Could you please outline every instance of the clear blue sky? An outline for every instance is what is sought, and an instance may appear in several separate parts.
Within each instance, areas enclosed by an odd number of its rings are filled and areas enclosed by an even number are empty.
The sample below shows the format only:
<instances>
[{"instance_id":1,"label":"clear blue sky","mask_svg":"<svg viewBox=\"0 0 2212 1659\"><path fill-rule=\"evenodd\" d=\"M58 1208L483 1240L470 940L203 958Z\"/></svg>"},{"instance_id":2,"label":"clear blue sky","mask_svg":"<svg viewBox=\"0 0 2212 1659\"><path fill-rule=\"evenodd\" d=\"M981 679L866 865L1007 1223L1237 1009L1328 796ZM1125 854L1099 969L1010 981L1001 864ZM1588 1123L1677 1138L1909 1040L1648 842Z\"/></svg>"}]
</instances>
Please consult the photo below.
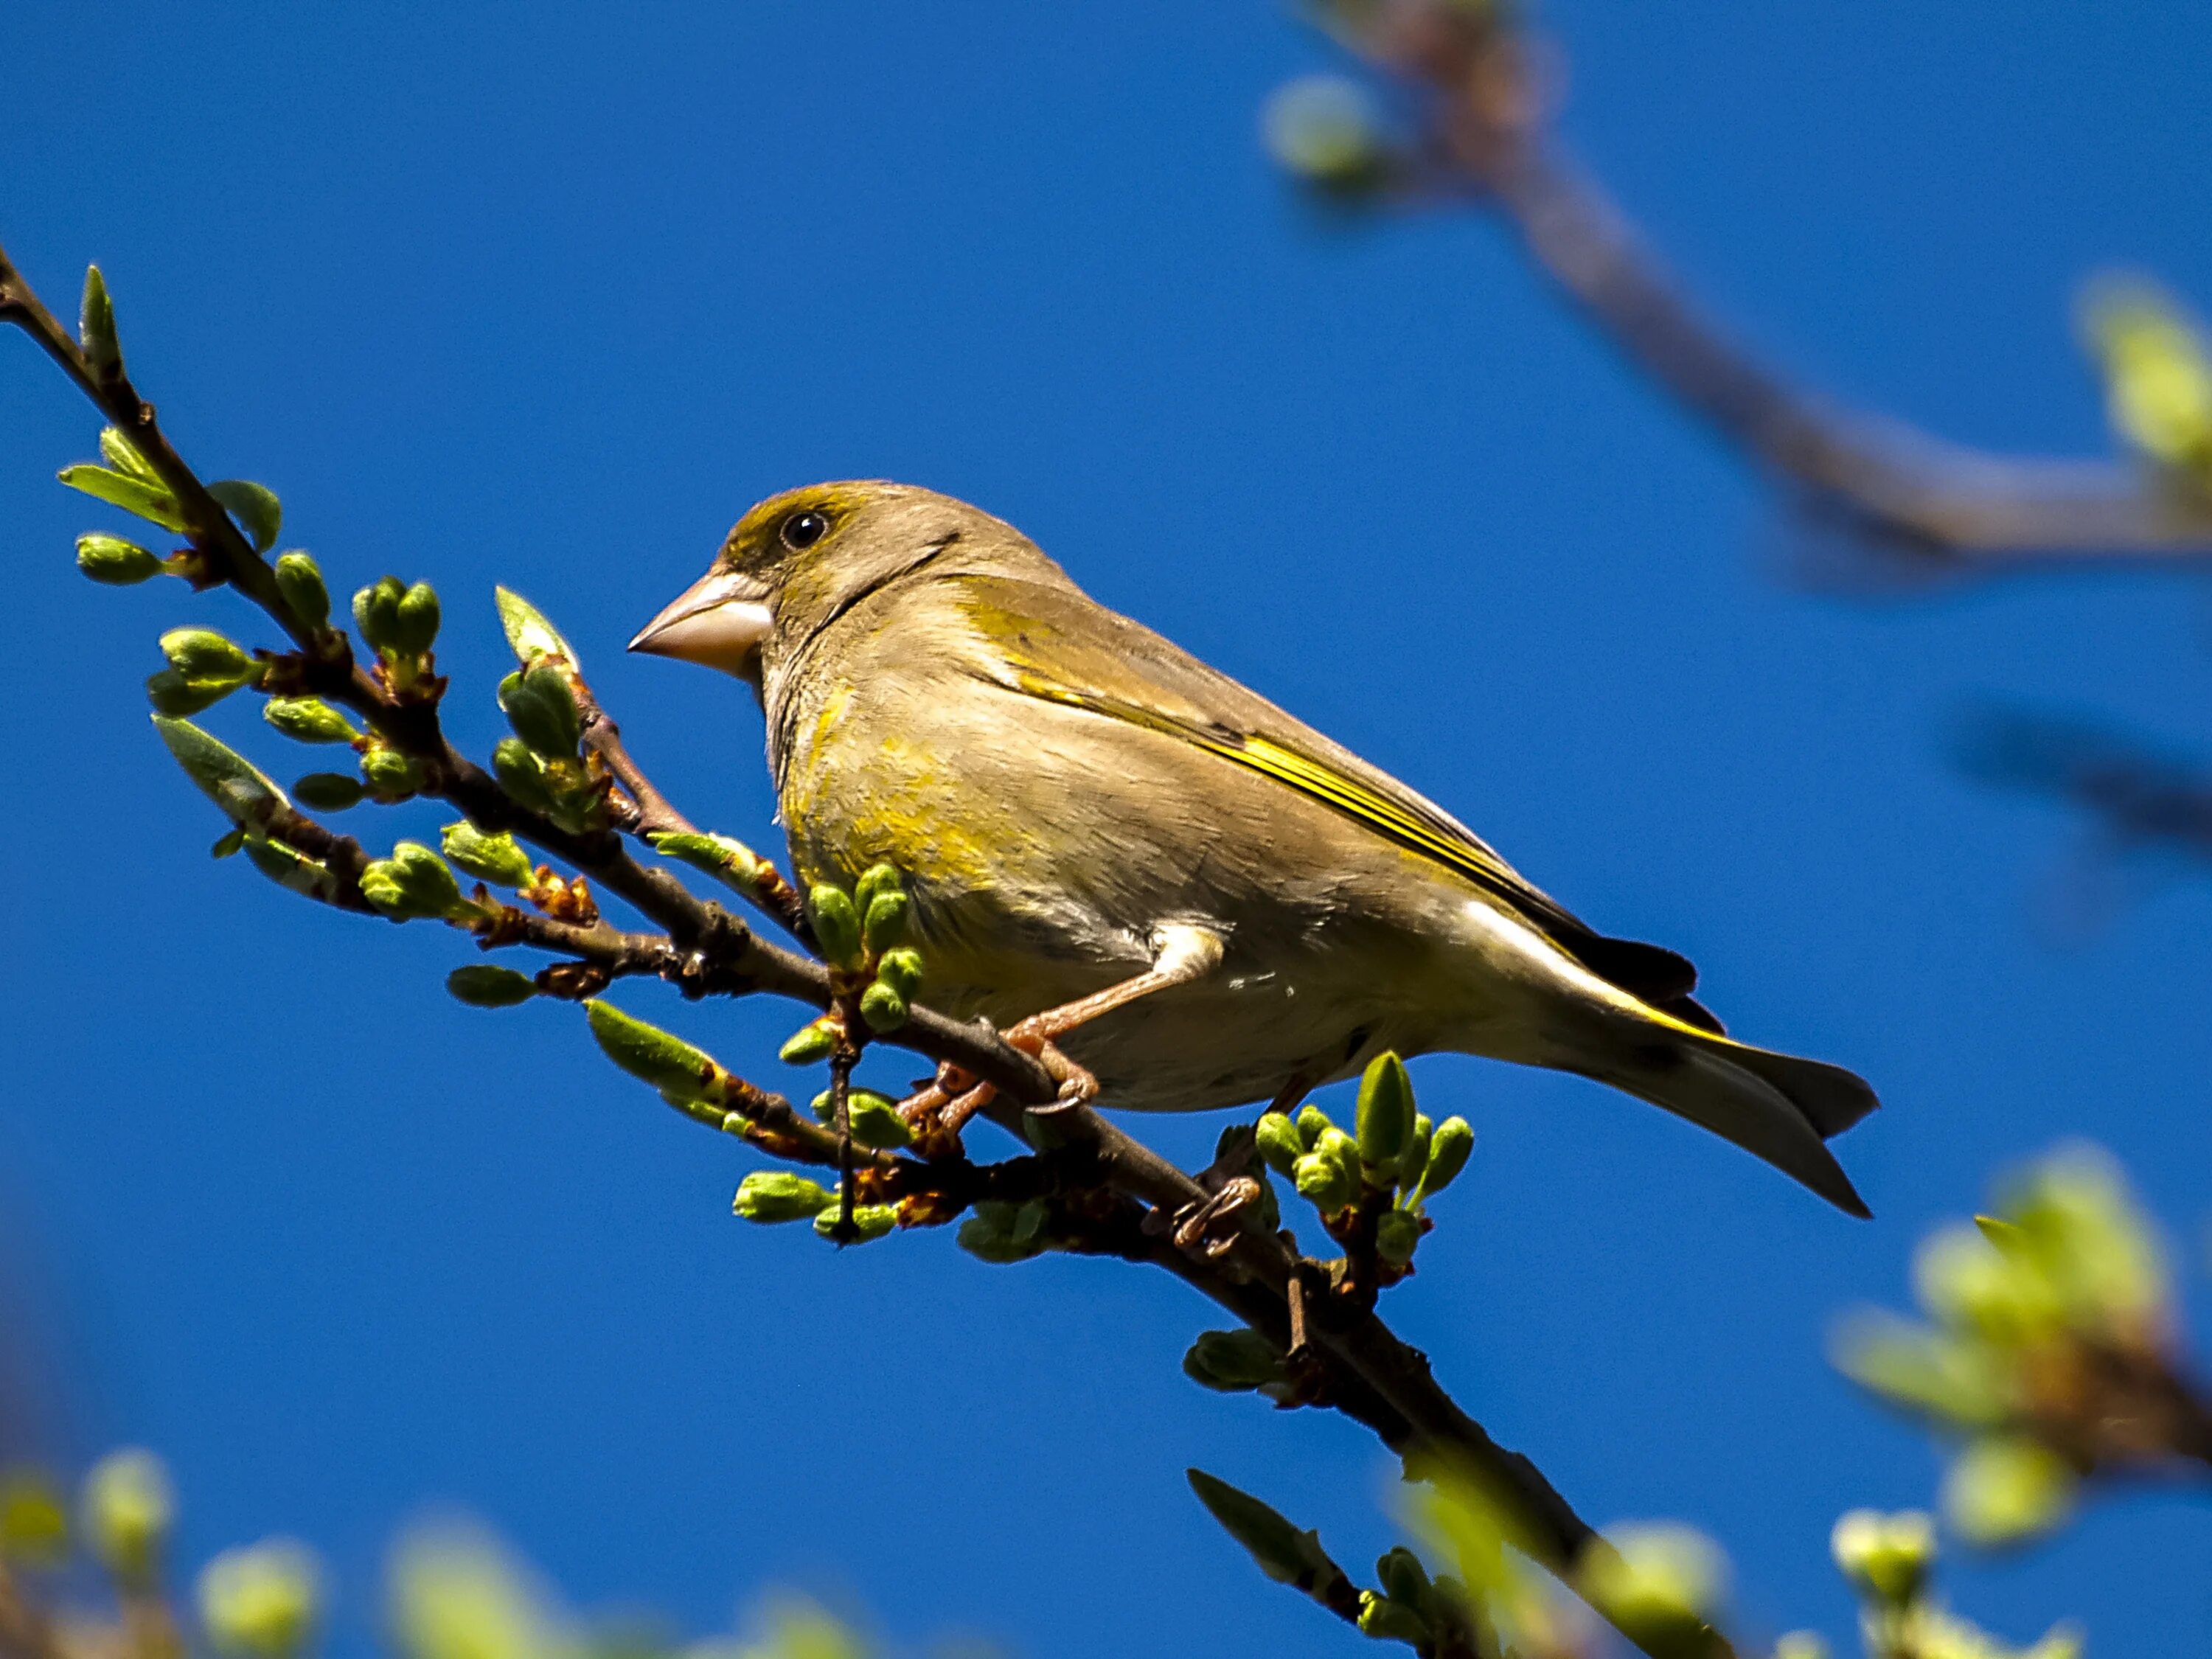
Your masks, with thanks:
<instances>
[{"instance_id":1,"label":"clear blue sky","mask_svg":"<svg viewBox=\"0 0 2212 1659\"><path fill-rule=\"evenodd\" d=\"M0 79L0 237L58 301L102 261L141 381L204 469L267 479L336 581L429 575L446 594L453 726L481 752L496 734L495 580L535 596L567 627L642 755L698 817L769 840L757 714L738 687L618 650L759 495L825 476L890 475L969 496L1030 530L1085 583L1445 802L1593 921L1686 950L1736 1030L1860 1068L1890 1108L1840 1147L1881 1219L1852 1225L1747 1158L1591 1085L1449 1059L1417 1067L1426 1104L1471 1116L1481 1146L1392 1312L1466 1404L1599 1519L1681 1516L1732 1549L1747 1626L1848 1625L1824 1540L1839 1509L1924 1500L1936 1466L1918 1435L1859 1404L1820 1360L1823 1328L1847 1304L1900 1295L1911 1242L2008 1160L2085 1132L2118 1149L2201 1266L2212 1149L2211 893L2173 887L2062 950L2033 920L2068 822L1955 777L1942 736L1963 701L2011 695L2196 739L2212 698L2202 587L2172 574L2073 575L1893 601L1825 598L1787 583L1771 500L1565 313L1480 219L1334 232L1294 210L1255 138L1267 90L1328 57L1278 5L665 7L132 8L17 0ZM18 340L0 350L12 748L39 794L0 821L10 884L0 1231L49 1333L75 1449L143 1438L173 1459L187 1497L187 1553L283 1529L325 1547L341 1574L340 1647L365 1644L380 1540L426 1504L459 1504L502 1526L588 1604L651 1602L703 1629L757 1586L787 1581L853 1596L902 1636L981 1630L1031 1656L1358 1654L1362 1640L1258 1577L1190 1501L1180 1471L1199 1462L1275 1500L1359 1564L1385 1542L1386 1460L1350 1425L1199 1392L1176 1366L1207 1309L1166 1278L1079 1260L985 1268L939 1233L845 1254L728 1216L746 1153L678 1120L603 1065L570 1010L463 1011L438 988L462 942L321 913L204 853L221 826L157 750L138 692L159 629L189 619L246 626L234 602L83 582L69 542L102 513L51 483L95 423ZM1572 59L1567 129L1696 285L1792 370L1966 440L2058 451L2105 441L2068 317L2078 278L2120 260L2212 301L2203 158L2212 35L2197 7L2005 0L1637 6L1560 0L1547 10ZM2128 1498L2032 1559L1954 1572L1957 1600L2019 1637L2078 1610L2101 1653L2205 1652L2212 1516L2177 1499ZM643 988L621 997L759 1069L792 1015L773 1006L689 1010ZM241 702L211 721L301 772ZM428 807L356 823L381 838L435 828ZM1158 1126L1196 1157L1215 1122Z\"/></svg>"}]
</instances>

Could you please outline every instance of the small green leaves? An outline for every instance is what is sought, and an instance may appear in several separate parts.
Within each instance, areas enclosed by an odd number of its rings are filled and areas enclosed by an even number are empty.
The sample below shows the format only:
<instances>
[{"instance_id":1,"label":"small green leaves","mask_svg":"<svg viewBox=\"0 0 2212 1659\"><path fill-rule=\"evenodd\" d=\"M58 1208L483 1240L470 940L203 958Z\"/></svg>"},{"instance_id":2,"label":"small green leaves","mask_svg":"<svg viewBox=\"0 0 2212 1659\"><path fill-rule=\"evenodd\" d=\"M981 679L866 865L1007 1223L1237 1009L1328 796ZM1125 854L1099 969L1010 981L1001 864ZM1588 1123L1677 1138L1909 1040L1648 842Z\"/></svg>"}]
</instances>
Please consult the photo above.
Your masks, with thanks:
<instances>
[{"instance_id":1,"label":"small green leaves","mask_svg":"<svg viewBox=\"0 0 2212 1659\"><path fill-rule=\"evenodd\" d=\"M574 653L560 634L535 606L511 590L501 586L495 590L495 602L504 633L516 657L526 668L548 654L564 658L572 667L578 663Z\"/></svg>"},{"instance_id":2,"label":"small green leaves","mask_svg":"<svg viewBox=\"0 0 2212 1659\"><path fill-rule=\"evenodd\" d=\"M1358 1200L1361 1188L1357 1146L1351 1138L1323 1119L1310 1151L1293 1162L1291 1176L1299 1193L1326 1216L1347 1208Z\"/></svg>"},{"instance_id":3,"label":"small green leaves","mask_svg":"<svg viewBox=\"0 0 2212 1659\"><path fill-rule=\"evenodd\" d=\"M452 871L437 854L418 842L400 842L389 859L371 862L360 878L361 891L369 902L394 919L445 918L474 911L465 901Z\"/></svg>"},{"instance_id":4,"label":"small green leaves","mask_svg":"<svg viewBox=\"0 0 2212 1659\"><path fill-rule=\"evenodd\" d=\"M884 951L878 964L877 979L902 999L910 1000L919 989L925 976L924 961L920 952L912 947L902 946Z\"/></svg>"},{"instance_id":5,"label":"small green leaves","mask_svg":"<svg viewBox=\"0 0 2212 1659\"><path fill-rule=\"evenodd\" d=\"M316 1557L302 1545L289 1540L271 1540L252 1547L228 1551L212 1559L198 1576L198 1589L202 1622L212 1647L229 1659L292 1659L307 1647L319 1615L321 1573Z\"/></svg>"},{"instance_id":6,"label":"small green leaves","mask_svg":"<svg viewBox=\"0 0 2212 1659\"><path fill-rule=\"evenodd\" d=\"M292 793L301 804L319 811L343 811L358 804L367 793L361 779L345 774L325 772L307 775L295 781Z\"/></svg>"},{"instance_id":7,"label":"small green leaves","mask_svg":"<svg viewBox=\"0 0 2212 1659\"><path fill-rule=\"evenodd\" d=\"M823 955L832 965L850 971L859 969L864 959L861 921L851 895L831 883L817 884L807 895L806 908Z\"/></svg>"},{"instance_id":8,"label":"small green leaves","mask_svg":"<svg viewBox=\"0 0 2212 1659\"><path fill-rule=\"evenodd\" d=\"M1869 1600L1895 1607L1918 1597L1936 1554L1935 1531L1929 1516L1916 1510L1885 1515L1870 1509L1854 1510L1839 1518L1832 1533L1832 1553L1838 1570Z\"/></svg>"},{"instance_id":9,"label":"small green leaves","mask_svg":"<svg viewBox=\"0 0 2212 1659\"><path fill-rule=\"evenodd\" d=\"M1717 1611L1726 1578L1726 1563L1718 1548L1705 1536L1685 1526L1665 1524L1620 1528L1608 1536L1613 1549L1588 1552L1576 1584L1589 1601L1640 1644L1676 1651Z\"/></svg>"},{"instance_id":10,"label":"small green leaves","mask_svg":"<svg viewBox=\"0 0 2212 1659\"><path fill-rule=\"evenodd\" d=\"M441 848L446 857L462 872L497 886L520 887L531 880L534 872L532 860L510 833L488 834L465 820L446 826L441 835Z\"/></svg>"},{"instance_id":11,"label":"small green leaves","mask_svg":"<svg viewBox=\"0 0 2212 1659\"><path fill-rule=\"evenodd\" d=\"M1403 1062L1395 1052L1384 1052L1370 1063L1363 1076L1357 1099L1356 1119L1358 1153L1363 1164L1372 1172L1389 1171L1387 1178L1394 1181L1397 1166L1413 1131L1415 1108L1412 1085Z\"/></svg>"},{"instance_id":12,"label":"small green leaves","mask_svg":"<svg viewBox=\"0 0 2212 1659\"><path fill-rule=\"evenodd\" d=\"M871 1150L896 1151L912 1144L913 1130L900 1115L894 1103L879 1093L854 1088L848 1093L848 1123L854 1143Z\"/></svg>"},{"instance_id":13,"label":"small green leaves","mask_svg":"<svg viewBox=\"0 0 2212 1659\"><path fill-rule=\"evenodd\" d=\"M1425 1167L1418 1179L1418 1195L1424 1200L1443 1191L1464 1170L1474 1146L1474 1134L1466 1119L1454 1115L1435 1128L1430 1140Z\"/></svg>"},{"instance_id":14,"label":"small green leaves","mask_svg":"<svg viewBox=\"0 0 2212 1659\"><path fill-rule=\"evenodd\" d=\"M381 801L391 802L403 799L419 792L425 780L420 763L412 757L380 742L374 742L360 754L358 763L368 787Z\"/></svg>"},{"instance_id":15,"label":"small green leaves","mask_svg":"<svg viewBox=\"0 0 2212 1659\"><path fill-rule=\"evenodd\" d=\"M264 720L280 732L300 742L313 744L350 743L362 736L341 710L316 696L271 697L264 704Z\"/></svg>"},{"instance_id":16,"label":"small green leaves","mask_svg":"<svg viewBox=\"0 0 2212 1659\"><path fill-rule=\"evenodd\" d=\"M1001 1266L1033 1258L1047 1248L1045 1231L1050 1212L1043 1200L1030 1200L1018 1205L1003 1200L985 1200L975 1204L971 1215L959 1227L955 1239L961 1249L985 1261Z\"/></svg>"},{"instance_id":17,"label":"small green leaves","mask_svg":"<svg viewBox=\"0 0 2212 1659\"><path fill-rule=\"evenodd\" d=\"M854 1243L870 1243L888 1235L896 1225L897 1212L895 1206L880 1205L856 1205L852 1215L852 1235L838 1242ZM813 1217L814 1231L824 1238L839 1239L839 1216L835 1210L824 1210Z\"/></svg>"},{"instance_id":18,"label":"small green leaves","mask_svg":"<svg viewBox=\"0 0 2212 1659\"><path fill-rule=\"evenodd\" d=\"M65 485L177 533L184 533L188 526L175 497L159 482L89 464L78 464L62 469L57 477Z\"/></svg>"},{"instance_id":19,"label":"small green leaves","mask_svg":"<svg viewBox=\"0 0 2212 1659\"><path fill-rule=\"evenodd\" d=\"M520 737L500 739L492 754L493 772L505 792L519 804L539 814L550 814L553 807L553 797L542 765L533 750Z\"/></svg>"},{"instance_id":20,"label":"small green leaves","mask_svg":"<svg viewBox=\"0 0 2212 1659\"><path fill-rule=\"evenodd\" d=\"M397 606L405 587L396 576L387 574L371 585L356 591L352 602L352 611L356 629L369 645L379 651L397 650Z\"/></svg>"},{"instance_id":21,"label":"small green leaves","mask_svg":"<svg viewBox=\"0 0 2212 1659\"><path fill-rule=\"evenodd\" d=\"M149 1587L158 1576L161 1556L174 1521L174 1498L166 1468L150 1451L128 1448L105 1455L88 1474L81 1501L82 1524L94 1554L119 1583L135 1589Z\"/></svg>"},{"instance_id":22,"label":"small green leaves","mask_svg":"<svg viewBox=\"0 0 2212 1659\"><path fill-rule=\"evenodd\" d=\"M429 583L419 581L409 586L399 597L392 611L396 648L403 653L418 656L429 653L434 645L441 626L441 609L438 595Z\"/></svg>"},{"instance_id":23,"label":"small green leaves","mask_svg":"<svg viewBox=\"0 0 2212 1659\"><path fill-rule=\"evenodd\" d=\"M757 894L763 877L774 873L772 866L741 842L720 834L659 832L647 836L653 847L663 855L698 869L749 897Z\"/></svg>"},{"instance_id":24,"label":"small green leaves","mask_svg":"<svg viewBox=\"0 0 2212 1659\"><path fill-rule=\"evenodd\" d=\"M430 651L439 631L441 608L434 590L425 581L407 586L389 574L354 595L353 613L357 629L391 668L410 665Z\"/></svg>"},{"instance_id":25,"label":"small green leaves","mask_svg":"<svg viewBox=\"0 0 2212 1659\"><path fill-rule=\"evenodd\" d=\"M257 553L265 553L274 544L281 529L283 515L281 502L276 494L260 483L241 479L221 479L208 483L206 492L228 512Z\"/></svg>"},{"instance_id":26,"label":"small green leaves","mask_svg":"<svg viewBox=\"0 0 2212 1659\"><path fill-rule=\"evenodd\" d=\"M1284 1356L1275 1345L1255 1330L1242 1328L1232 1331L1208 1331L1201 1334L1183 1357L1182 1368L1186 1376L1206 1389L1223 1393L1251 1392L1288 1382Z\"/></svg>"},{"instance_id":27,"label":"small green leaves","mask_svg":"<svg viewBox=\"0 0 2212 1659\"><path fill-rule=\"evenodd\" d=\"M163 573L162 560L147 549L121 538L94 532L79 537L76 543L76 567L89 579L106 585L122 586L138 584Z\"/></svg>"},{"instance_id":28,"label":"small green leaves","mask_svg":"<svg viewBox=\"0 0 2212 1659\"><path fill-rule=\"evenodd\" d=\"M859 1007L863 1021L872 1033L887 1036L904 1026L910 1017L910 1007L906 999L890 984L878 980L867 986L860 997Z\"/></svg>"},{"instance_id":29,"label":"small green leaves","mask_svg":"<svg viewBox=\"0 0 2212 1659\"><path fill-rule=\"evenodd\" d=\"M340 888L337 876L325 865L280 841L237 831L249 861L257 871L286 890L319 901L328 902L335 898Z\"/></svg>"},{"instance_id":30,"label":"small green leaves","mask_svg":"<svg viewBox=\"0 0 2212 1659\"><path fill-rule=\"evenodd\" d=\"M1992 1434L1974 1440L1954 1461L1945 1476L1942 1496L1946 1517L1962 1539L1988 1548L2023 1543L2057 1527L2071 1512L2080 1484L2075 1470L2055 1452L2031 1437Z\"/></svg>"},{"instance_id":31,"label":"small green leaves","mask_svg":"<svg viewBox=\"0 0 2212 1659\"><path fill-rule=\"evenodd\" d=\"M95 380L106 385L119 378L124 368L112 301L99 266L94 264L88 266L81 305L79 340L84 356Z\"/></svg>"},{"instance_id":32,"label":"small green leaves","mask_svg":"<svg viewBox=\"0 0 2212 1659\"><path fill-rule=\"evenodd\" d=\"M473 963L457 968L449 974L445 983L449 994L466 1006L482 1008L503 1008L516 1006L538 994L535 981L528 975L494 963Z\"/></svg>"},{"instance_id":33,"label":"small green leaves","mask_svg":"<svg viewBox=\"0 0 2212 1659\"><path fill-rule=\"evenodd\" d=\"M536 754L548 758L576 757L581 736L581 716L566 676L557 666L537 665L506 675L498 690L498 702L518 737Z\"/></svg>"},{"instance_id":34,"label":"small green leaves","mask_svg":"<svg viewBox=\"0 0 2212 1659\"><path fill-rule=\"evenodd\" d=\"M744 1219L768 1225L808 1220L832 1209L837 1201L835 1195L815 1182L788 1170L762 1170L747 1174L738 1188L733 1205L734 1213Z\"/></svg>"},{"instance_id":35,"label":"small green leaves","mask_svg":"<svg viewBox=\"0 0 2212 1659\"><path fill-rule=\"evenodd\" d=\"M1375 1241L1376 1253L1383 1261L1396 1267L1404 1267L1412 1261L1423 1231L1422 1219L1412 1211L1395 1208L1385 1212L1377 1218Z\"/></svg>"},{"instance_id":36,"label":"small green leaves","mask_svg":"<svg viewBox=\"0 0 2212 1659\"><path fill-rule=\"evenodd\" d=\"M198 713L258 678L260 667L246 651L219 634L204 629L185 628L167 631L159 641L169 665L146 681L149 698L159 714L176 717Z\"/></svg>"},{"instance_id":37,"label":"small green leaves","mask_svg":"<svg viewBox=\"0 0 2212 1659\"><path fill-rule=\"evenodd\" d=\"M1269 1112L1261 1115L1255 1127L1255 1144L1260 1156L1267 1167L1285 1178L1291 1177L1297 1160L1306 1154L1304 1142L1292 1119L1282 1112Z\"/></svg>"},{"instance_id":38,"label":"small green leaves","mask_svg":"<svg viewBox=\"0 0 2212 1659\"><path fill-rule=\"evenodd\" d=\"M778 1056L787 1063L802 1066L813 1064L827 1059L835 1052L843 1035L842 1028L833 1015L823 1015L803 1027L782 1045Z\"/></svg>"},{"instance_id":39,"label":"small green leaves","mask_svg":"<svg viewBox=\"0 0 2212 1659\"><path fill-rule=\"evenodd\" d=\"M245 758L190 722L155 715L153 723L168 750L195 784L236 823L249 830L259 829L274 811L289 805L282 790Z\"/></svg>"},{"instance_id":40,"label":"small green leaves","mask_svg":"<svg viewBox=\"0 0 2212 1659\"><path fill-rule=\"evenodd\" d=\"M308 627L319 629L328 625L331 599L317 562L306 550L295 549L280 555L274 564L275 580L284 599Z\"/></svg>"},{"instance_id":41,"label":"small green leaves","mask_svg":"<svg viewBox=\"0 0 2212 1659\"><path fill-rule=\"evenodd\" d=\"M618 1067L660 1091L683 1099L718 1099L721 1093L722 1069L709 1055L664 1030L637 1019L604 1000L594 1000L585 1004L590 1030L604 1052Z\"/></svg>"},{"instance_id":42,"label":"small green leaves","mask_svg":"<svg viewBox=\"0 0 2212 1659\"><path fill-rule=\"evenodd\" d=\"M1192 1468L1185 1473L1194 1492L1218 1523L1240 1544L1270 1578L1316 1595L1346 1576L1322 1547L1316 1534L1297 1528L1283 1516L1257 1498L1202 1471Z\"/></svg>"}]
</instances>

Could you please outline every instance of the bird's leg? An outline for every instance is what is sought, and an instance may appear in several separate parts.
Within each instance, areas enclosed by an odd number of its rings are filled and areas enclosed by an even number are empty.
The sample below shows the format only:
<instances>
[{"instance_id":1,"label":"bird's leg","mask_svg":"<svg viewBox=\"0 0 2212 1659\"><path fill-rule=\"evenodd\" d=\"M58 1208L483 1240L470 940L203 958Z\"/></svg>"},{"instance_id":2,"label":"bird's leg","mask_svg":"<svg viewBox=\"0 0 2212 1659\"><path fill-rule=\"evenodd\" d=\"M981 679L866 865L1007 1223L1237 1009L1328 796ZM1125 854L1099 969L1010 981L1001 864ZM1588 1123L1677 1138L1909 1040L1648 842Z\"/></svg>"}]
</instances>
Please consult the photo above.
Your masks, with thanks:
<instances>
[{"instance_id":1,"label":"bird's leg","mask_svg":"<svg viewBox=\"0 0 2212 1659\"><path fill-rule=\"evenodd\" d=\"M1084 1104L1097 1095L1097 1079L1060 1052L1054 1040L1107 1013L1152 994L1200 978L1218 964L1224 951L1220 936L1206 929L1179 925L1160 928L1155 960L1146 970L1091 995L1028 1017L1001 1035L1008 1044L1037 1059L1058 1085L1062 1103ZM956 1138L967 1123L997 1096L996 1086L948 1063L940 1066L935 1079L900 1104L901 1114L914 1124L933 1118L942 1133Z\"/></svg>"},{"instance_id":2,"label":"bird's leg","mask_svg":"<svg viewBox=\"0 0 2212 1659\"><path fill-rule=\"evenodd\" d=\"M1036 1056L1059 1085L1061 1102L1086 1104L1098 1094L1097 1079L1057 1049L1055 1040L1106 1014L1149 995L1201 978L1220 963L1224 949L1220 935L1200 927L1177 924L1158 930L1158 950L1151 966L1143 972L1088 996L1026 1018L1002 1035L1008 1044Z\"/></svg>"}]
</instances>

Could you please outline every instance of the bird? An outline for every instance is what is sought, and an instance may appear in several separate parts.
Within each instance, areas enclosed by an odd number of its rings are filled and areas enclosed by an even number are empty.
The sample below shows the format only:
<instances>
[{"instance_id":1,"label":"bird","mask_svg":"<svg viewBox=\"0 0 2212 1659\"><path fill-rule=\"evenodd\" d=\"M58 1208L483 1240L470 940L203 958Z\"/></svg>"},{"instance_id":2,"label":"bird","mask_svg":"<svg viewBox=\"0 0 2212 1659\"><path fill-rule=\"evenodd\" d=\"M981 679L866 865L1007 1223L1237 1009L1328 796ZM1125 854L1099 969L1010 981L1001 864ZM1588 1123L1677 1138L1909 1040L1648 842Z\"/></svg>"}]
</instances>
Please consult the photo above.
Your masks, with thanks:
<instances>
[{"instance_id":1,"label":"bird","mask_svg":"<svg viewBox=\"0 0 2212 1659\"><path fill-rule=\"evenodd\" d=\"M1696 969L1671 950L1600 933L1548 896L1444 810L1151 629L1096 602L1027 536L986 511L922 487L868 479L820 483L771 495L743 514L706 574L647 623L629 648L724 671L753 687L765 719L767 758L799 879L847 886L881 863L901 872L927 972L919 995L938 1012L1025 1036L1112 1108L1171 1112L1297 1101L1304 1091L1358 1074L1377 1055L1454 1051L1581 1075L1663 1108L1758 1156L1850 1215L1871 1213L1826 1143L1878 1106L1870 1085L1846 1069L1735 1041L1695 998Z\"/></svg>"}]
</instances>

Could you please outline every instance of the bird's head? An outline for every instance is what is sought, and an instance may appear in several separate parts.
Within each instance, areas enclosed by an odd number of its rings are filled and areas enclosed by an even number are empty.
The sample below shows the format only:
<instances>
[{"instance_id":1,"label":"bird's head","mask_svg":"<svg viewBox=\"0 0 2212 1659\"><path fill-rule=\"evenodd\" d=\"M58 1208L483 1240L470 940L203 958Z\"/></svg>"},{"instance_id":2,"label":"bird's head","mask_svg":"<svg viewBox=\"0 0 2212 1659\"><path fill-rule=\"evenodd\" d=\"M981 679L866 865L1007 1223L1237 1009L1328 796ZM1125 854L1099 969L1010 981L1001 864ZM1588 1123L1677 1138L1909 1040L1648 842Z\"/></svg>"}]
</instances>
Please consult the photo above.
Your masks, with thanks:
<instances>
[{"instance_id":1,"label":"bird's head","mask_svg":"<svg viewBox=\"0 0 2212 1659\"><path fill-rule=\"evenodd\" d=\"M779 659L861 599L952 549L1019 548L1042 560L1018 532L978 509L927 489L880 481L844 481L812 485L770 496L749 510L734 527L708 573L658 614L631 641L629 648L710 666L757 684Z\"/></svg>"}]
</instances>

